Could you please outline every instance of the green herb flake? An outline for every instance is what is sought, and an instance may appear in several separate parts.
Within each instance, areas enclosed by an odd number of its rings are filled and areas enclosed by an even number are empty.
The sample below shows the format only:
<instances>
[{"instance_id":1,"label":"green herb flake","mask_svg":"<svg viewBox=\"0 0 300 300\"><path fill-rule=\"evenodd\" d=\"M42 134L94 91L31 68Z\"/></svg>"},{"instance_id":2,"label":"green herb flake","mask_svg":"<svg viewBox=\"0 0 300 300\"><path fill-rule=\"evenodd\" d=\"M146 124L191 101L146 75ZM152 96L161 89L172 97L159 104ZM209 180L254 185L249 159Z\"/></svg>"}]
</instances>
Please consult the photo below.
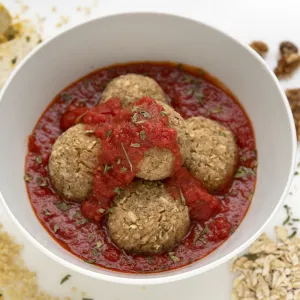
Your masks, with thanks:
<instances>
[{"instance_id":1,"label":"green herb flake","mask_svg":"<svg viewBox=\"0 0 300 300\"><path fill-rule=\"evenodd\" d=\"M291 235L288 236L289 239L293 238L297 233L297 230L294 230Z\"/></svg>"},{"instance_id":2,"label":"green herb flake","mask_svg":"<svg viewBox=\"0 0 300 300\"><path fill-rule=\"evenodd\" d=\"M225 137L226 137L226 133L222 131L219 131L219 135Z\"/></svg>"},{"instance_id":3,"label":"green herb flake","mask_svg":"<svg viewBox=\"0 0 300 300\"><path fill-rule=\"evenodd\" d=\"M94 256L98 256L99 254L98 249L94 248L91 250L91 254Z\"/></svg>"},{"instance_id":4,"label":"green herb flake","mask_svg":"<svg viewBox=\"0 0 300 300\"><path fill-rule=\"evenodd\" d=\"M127 170L127 168L123 166L121 170L121 173L125 173Z\"/></svg>"},{"instance_id":5,"label":"green herb flake","mask_svg":"<svg viewBox=\"0 0 300 300\"><path fill-rule=\"evenodd\" d=\"M122 142L121 141L121 146L125 155L127 160L130 167L131 173L133 170L133 166L131 162L124 146Z\"/></svg>"},{"instance_id":6,"label":"green herb flake","mask_svg":"<svg viewBox=\"0 0 300 300\"><path fill-rule=\"evenodd\" d=\"M295 172L294 173L295 176L299 175L299 172L297 171Z\"/></svg>"},{"instance_id":7,"label":"green herb flake","mask_svg":"<svg viewBox=\"0 0 300 300\"><path fill-rule=\"evenodd\" d=\"M71 207L70 205L65 202L56 202L55 204L58 209L65 212L66 211L68 211Z\"/></svg>"},{"instance_id":8,"label":"green herb flake","mask_svg":"<svg viewBox=\"0 0 300 300\"><path fill-rule=\"evenodd\" d=\"M13 58L11 61L12 65L15 65L17 61L17 57Z\"/></svg>"},{"instance_id":9,"label":"green herb flake","mask_svg":"<svg viewBox=\"0 0 300 300\"><path fill-rule=\"evenodd\" d=\"M193 80L190 76L184 73L184 75L183 73L185 83L191 83Z\"/></svg>"},{"instance_id":10,"label":"green herb flake","mask_svg":"<svg viewBox=\"0 0 300 300\"><path fill-rule=\"evenodd\" d=\"M198 91L197 90L194 94L197 99L202 106L204 103L204 97L203 93L202 93Z\"/></svg>"},{"instance_id":11,"label":"green herb flake","mask_svg":"<svg viewBox=\"0 0 300 300\"><path fill-rule=\"evenodd\" d=\"M285 225L289 222L291 217L290 216L289 214L285 220L284 219L283 225Z\"/></svg>"},{"instance_id":12,"label":"green herb flake","mask_svg":"<svg viewBox=\"0 0 300 300\"><path fill-rule=\"evenodd\" d=\"M91 298L82 298L82 300L94 300Z\"/></svg>"},{"instance_id":13,"label":"green herb flake","mask_svg":"<svg viewBox=\"0 0 300 300\"><path fill-rule=\"evenodd\" d=\"M106 132L106 136L107 138L111 136L112 132L112 129L110 129Z\"/></svg>"},{"instance_id":14,"label":"green herb flake","mask_svg":"<svg viewBox=\"0 0 300 300\"><path fill-rule=\"evenodd\" d=\"M244 257L251 261L255 261L258 257L259 259L259 255L257 254L248 253L248 254L243 255L243 257Z\"/></svg>"},{"instance_id":15,"label":"green herb flake","mask_svg":"<svg viewBox=\"0 0 300 300\"><path fill-rule=\"evenodd\" d=\"M118 166L121 162L121 159L119 158L117 161Z\"/></svg>"},{"instance_id":16,"label":"green herb flake","mask_svg":"<svg viewBox=\"0 0 300 300\"><path fill-rule=\"evenodd\" d=\"M133 143L129 146L136 148L139 148L141 145L138 143Z\"/></svg>"},{"instance_id":17,"label":"green herb flake","mask_svg":"<svg viewBox=\"0 0 300 300\"><path fill-rule=\"evenodd\" d=\"M208 225L206 224L203 230L199 231L197 231L194 237L193 244L195 245L197 241L204 237L208 232L209 230ZM204 239L203 241L205 241Z\"/></svg>"},{"instance_id":18,"label":"green herb flake","mask_svg":"<svg viewBox=\"0 0 300 300\"><path fill-rule=\"evenodd\" d=\"M293 218L292 221L295 222L299 222L300 220L299 218Z\"/></svg>"},{"instance_id":19,"label":"green herb flake","mask_svg":"<svg viewBox=\"0 0 300 300\"><path fill-rule=\"evenodd\" d=\"M144 110L141 110L140 113L143 117L147 118L151 118L151 114L148 112Z\"/></svg>"},{"instance_id":20,"label":"green herb flake","mask_svg":"<svg viewBox=\"0 0 300 300\"><path fill-rule=\"evenodd\" d=\"M168 253L170 258L171 258L174 263L176 263L180 261L180 257L179 259L177 256L176 257L174 252L170 252Z\"/></svg>"},{"instance_id":21,"label":"green herb flake","mask_svg":"<svg viewBox=\"0 0 300 300\"><path fill-rule=\"evenodd\" d=\"M102 247L103 245L104 244L100 241L99 240L96 244L96 246L98 249Z\"/></svg>"},{"instance_id":22,"label":"green herb flake","mask_svg":"<svg viewBox=\"0 0 300 300\"><path fill-rule=\"evenodd\" d=\"M42 164L43 161L41 156L37 156L35 159L35 160L38 164Z\"/></svg>"},{"instance_id":23,"label":"green herb flake","mask_svg":"<svg viewBox=\"0 0 300 300\"><path fill-rule=\"evenodd\" d=\"M70 94L66 93L62 93L60 96L63 100L67 102L71 100L72 98Z\"/></svg>"},{"instance_id":24,"label":"green herb flake","mask_svg":"<svg viewBox=\"0 0 300 300\"><path fill-rule=\"evenodd\" d=\"M137 123L138 115L138 113L134 113L134 114L131 119L133 123Z\"/></svg>"},{"instance_id":25,"label":"green herb flake","mask_svg":"<svg viewBox=\"0 0 300 300\"><path fill-rule=\"evenodd\" d=\"M115 193L120 194L122 190L122 189L118 187L117 186L114 190Z\"/></svg>"},{"instance_id":26,"label":"green herb flake","mask_svg":"<svg viewBox=\"0 0 300 300\"><path fill-rule=\"evenodd\" d=\"M26 41L29 42L30 42L31 39L30 36L26 36Z\"/></svg>"},{"instance_id":27,"label":"green herb flake","mask_svg":"<svg viewBox=\"0 0 300 300\"><path fill-rule=\"evenodd\" d=\"M255 176L255 171L253 169L242 166L240 166L237 171L234 177L237 178L242 178L248 175Z\"/></svg>"},{"instance_id":28,"label":"green herb flake","mask_svg":"<svg viewBox=\"0 0 300 300\"><path fill-rule=\"evenodd\" d=\"M132 106L134 107L130 110L133 112L135 112L140 108L138 106Z\"/></svg>"},{"instance_id":29,"label":"green herb flake","mask_svg":"<svg viewBox=\"0 0 300 300\"><path fill-rule=\"evenodd\" d=\"M47 182L46 178L40 177L41 176L37 177L37 181L36 179L37 184L41 187L46 187L47 186Z\"/></svg>"},{"instance_id":30,"label":"green herb flake","mask_svg":"<svg viewBox=\"0 0 300 300\"><path fill-rule=\"evenodd\" d=\"M300 166L300 161L297 165L298 169Z\"/></svg>"},{"instance_id":31,"label":"green herb flake","mask_svg":"<svg viewBox=\"0 0 300 300\"><path fill-rule=\"evenodd\" d=\"M78 211L71 217L77 219L82 217L81 213L82 212Z\"/></svg>"},{"instance_id":32,"label":"green herb flake","mask_svg":"<svg viewBox=\"0 0 300 300\"><path fill-rule=\"evenodd\" d=\"M61 285L65 282L71 278L71 275L67 274L69 275L67 275L61 279L60 283Z\"/></svg>"},{"instance_id":33,"label":"green herb flake","mask_svg":"<svg viewBox=\"0 0 300 300\"><path fill-rule=\"evenodd\" d=\"M114 166L105 164L103 173L105 174L111 170L114 168L112 167Z\"/></svg>"},{"instance_id":34,"label":"green herb flake","mask_svg":"<svg viewBox=\"0 0 300 300\"><path fill-rule=\"evenodd\" d=\"M221 105L220 105L216 108L211 110L210 113L217 114L223 111L223 109Z\"/></svg>"},{"instance_id":35,"label":"green herb flake","mask_svg":"<svg viewBox=\"0 0 300 300\"><path fill-rule=\"evenodd\" d=\"M253 198L253 193L251 191L248 196L248 200L251 201Z\"/></svg>"},{"instance_id":36,"label":"green herb flake","mask_svg":"<svg viewBox=\"0 0 300 300\"><path fill-rule=\"evenodd\" d=\"M96 261L93 259L88 259L90 260L86 260L85 263L91 264L95 264Z\"/></svg>"},{"instance_id":37,"label":"green herb flake","mask_svg":"<svg viewBox=\"0 0 300 300\"><path fill-rule=\"evenodd\" d=\"M146 134L144 130L143 129L140 133L140 139L144 141L146 138Z\"/></svg>"},{"instance_id":38,"label":"green herb flake","mask_svg":"<svg viewBox=\"0 0 300 300\"><path fill-rule=\"evenodd\" d=\"M85 225L85 224L89 222L88 219L87 219L83 217L84 218L78 219L76 221L76 225L79 226Z\"/></svg>"},{"instance_id":39,"label":"green herb flake","mask_svg":"<svg viewBox=\"0 0 300 300\"><path fill-rule=\"evenodd\" d=\"M27 182L30 182L33 178L30 174L26 173L24 176L24 180Z\"/></svg>"},{"instance_id":40,"label":"green herb flake","mask_svg":"<svg viewBox=\"0 0 300 300\"><path fill-rule=\"evenodd\" d=\"M43 213L47 216L48 216L52 215L50 211L48 209L44 209L46 210L43 210Z\"/></svg>"},{"instance_id":41,"label":"green herb flake","mask_svg":"<svg viewBox=\"0 0 300 300\"><path fill-rule=\"evenodd\" d=\"M162 111L160 112L162 116L166 116L167 114L167 112L166 111Z\"/></svg>"},{"instance_id":42,"label":"green herb flake","mask_svg":"<svg viewBox=\"0 0 300 300\"><path fill-rule=\"evenodd\" d=\"M54 226L54 233L58 233L57 232L60 228L56 223Z\"/></svg>"},{"instance_id":43,"label":"green herb flake","mask_svg":"<svg viewBox=\"0 0 300 300\"><path fill-rule=\"evenodd\" d=\"M231 230L230 228L230 232L232 235L235 231L237 227L236 225L232 225Z\"/></svg>"},{"instance_id":44,"label":"green herb flake","mask_svg":"<svg viewBox=\"0 0 300 300\"><path fill-rule=\"evenodd\" d=\"M107 211L109 213L113 213L113 208L108 208Z\"/></svg>"},{"instance_id":45,"label":"green herb flake","mask_svg":"<svg viewBox=\"0 0 300 300\"><path fill-rule=\"evenodd\" d=\"M105 213L106 210L102 208L100 208L99 207L98 212L102 214Z\"/></svg>"},{"instance_id":46,"label":"green herb flake","mask_svg":"<svg viewBox=\"0 0 300 300\"><path fill-rule=\"evenodd\" d=\"M186 200L181 189L179 189L180 199L183 205L186 205Z\"/></svg>"}]
</instances>

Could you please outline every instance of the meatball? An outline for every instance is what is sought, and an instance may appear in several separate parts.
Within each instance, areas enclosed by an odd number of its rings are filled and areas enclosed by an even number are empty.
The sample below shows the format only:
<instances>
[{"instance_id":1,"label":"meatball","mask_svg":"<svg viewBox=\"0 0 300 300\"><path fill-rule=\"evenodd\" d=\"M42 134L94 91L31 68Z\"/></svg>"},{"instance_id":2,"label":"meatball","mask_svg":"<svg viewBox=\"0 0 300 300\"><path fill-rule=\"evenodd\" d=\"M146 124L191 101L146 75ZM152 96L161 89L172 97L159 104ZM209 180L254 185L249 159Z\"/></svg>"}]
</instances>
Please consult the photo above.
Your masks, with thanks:
<instances>
[{"instance_id":1,"label":"meatball","mask_svg":"<svg viewBox=\"0 0 300 300\"><path fill-rule=\"evenodd\" d=\"M220 191L231 181L236 169L238 158L238 148L236 144L234 135L230 130L216 122L206 118L200 116L190 118L186 121L189 131L191 139L190 149L185 164L194 177L198 179L209 192L216 192Z\"/></svg>"},{"instance_id":2,"label":"meatball","mask_svg":"<svg viewBox=\"0 0 300 300\"><path fill-rule=\"evenodd\" d=\"M173 173L173 169L174 155L170 150L166 149L157 148L155 147L145 152L144 157L139 167L139 171L136 176L143 179L150 180L160 180L164 179L168 177ZM160 102L159 104L163 107L166 112L168 116L169 122L169 126L177 131L177 140L179 145L182 158L182 162L184 162L187 156L189 143L189 136L187 127L185 122L183 118L173 108L166 104Z\"/></svg>"},{"instance_id":3,"label":"meatball","mask_svg":"<svg viewBox=\"0 0 300 300\"><path fill-rule=\"evenodd\" d=\"M114 199L114 205L108 218L108 231L113 242L120 248L132 253L149 254L159 253L170 250L177 244L187 235L190 225L190 220L187 206L171 196L166 190L163 184L159 182L135 181L131 187L121 192L121 194Z\"/></svg>"},{"instance_id":4,"label":"meatball","mask_svg":"<svg viewBox=\"0 0 300 300\"><path fill-rule=\"evenodd\" d=\"M135 74L126 74L118 77L112 80L107 86L103 92L101 99L102 102L105 102L111 98L119 98L121 101L123 107L127 107L134 102L143 97L147 96L159 101L167 103L167 98L161 87L160 87L156 81L149 77L141 75Z\"/></svg>"},{"instance_id":5,"label":"meatball","mask_svg":"<svg viewBox=\"0 0 300 300\"><path fill-rule=\"evenodd\" d=\"M79 201L81 201L87 198L91 190L94 171L99 161L101 149L99 139L85 130L85 125L79 124L70 128L61 135L56 141L53 146L49 162L49 175L52 183L59 195L68 199Z\"/></svg>"}]
</instances>

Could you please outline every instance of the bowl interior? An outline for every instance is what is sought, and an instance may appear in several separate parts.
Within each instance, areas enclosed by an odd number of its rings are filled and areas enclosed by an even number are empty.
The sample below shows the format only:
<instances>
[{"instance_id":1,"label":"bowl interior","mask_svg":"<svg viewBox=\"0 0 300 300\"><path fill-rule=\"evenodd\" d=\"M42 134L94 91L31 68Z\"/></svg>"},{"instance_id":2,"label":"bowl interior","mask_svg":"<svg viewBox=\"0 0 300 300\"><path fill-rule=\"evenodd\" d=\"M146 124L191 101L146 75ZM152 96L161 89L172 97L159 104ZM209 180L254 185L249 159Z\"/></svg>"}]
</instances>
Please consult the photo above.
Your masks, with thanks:
<instances>
[{"instance_id":1,"label":"bowl interior","mask_svg":"<svg viewBox=\"0 0 300 300\"><path fill-rule=\"evenodd\" d=\"M286 100L275 79L260 58L250 50L222 33L200 23L179 17L160 14L142 13L111 16L94 20L79 26L56 37L43 45L25 61L18 68L2 93L0 108L0 163L1 167L0 180L0 188L3 198L13 217L36 245L53 258L67 266L88 275L108 280L129 283L159 283L187 277L204 271L217 265L235 255L240 251L260 233L264 225L279 205L290 181L294 163L295 143L295 134L290 111ZM27 138L39 117L48 104L61 89L80 77L95 69L118 62L141 61L161 61L168 60L182 62L203 68L222 81L237 97L249 115L254 127L258 151L258 179L253 202L245 219L232 237L214 252L198 262L178 270L157 274L141 275L113 272L89 265L67 252L51 238L35 217L28 199L23 179L24 171L24 163L27 147Z\"/></svg>"}]
</instances>

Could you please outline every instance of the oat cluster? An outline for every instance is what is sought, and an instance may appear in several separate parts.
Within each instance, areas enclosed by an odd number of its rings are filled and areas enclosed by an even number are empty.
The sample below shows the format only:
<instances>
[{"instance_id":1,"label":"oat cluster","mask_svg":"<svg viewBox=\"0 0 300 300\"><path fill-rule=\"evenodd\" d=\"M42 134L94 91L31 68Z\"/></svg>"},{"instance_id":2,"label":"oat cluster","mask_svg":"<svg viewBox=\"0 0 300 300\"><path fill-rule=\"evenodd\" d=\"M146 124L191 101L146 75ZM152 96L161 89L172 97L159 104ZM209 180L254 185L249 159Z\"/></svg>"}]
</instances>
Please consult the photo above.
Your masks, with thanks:
<instances>
[{"instance_id":1,"label":"oat cluster","mask_svg":"<svg viewBox=\"0 0 300 300\"><path fill-rule=\"evenodd\" d=\"M270 239L264 232L252 245L247 254L235 260L232 266L232 272L236 273L236 277L233 284L233 289L232 300L255 300L259 299L266 300L300 300L300 238L295 236L288 236L288 230L283 227L275 227L277 241Z\"/></svg>"}]
</instances>

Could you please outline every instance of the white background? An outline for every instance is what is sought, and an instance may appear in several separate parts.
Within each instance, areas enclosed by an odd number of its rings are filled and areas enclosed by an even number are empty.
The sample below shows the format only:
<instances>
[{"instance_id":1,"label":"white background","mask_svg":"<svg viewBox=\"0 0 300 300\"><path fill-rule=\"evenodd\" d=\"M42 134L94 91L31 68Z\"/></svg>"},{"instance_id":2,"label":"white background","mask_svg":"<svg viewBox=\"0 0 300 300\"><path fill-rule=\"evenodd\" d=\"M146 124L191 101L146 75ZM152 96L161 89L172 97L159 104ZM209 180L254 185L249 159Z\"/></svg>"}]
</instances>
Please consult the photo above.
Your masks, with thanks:
<instances>
[{"instance_id":1,"label":"white background","mask_svg":"<svg viewBox=\"0 0 300 300\"><path fill-rule=\"evenodd\" d=\"M30 7L23 15L35 20L39 19L36 14L47 19L43 24L43 34L45 38L52 36L69 27L94 17L113 13L129 11L149 11L168 12L190 17L214 26L230 34L241 41L248 44L251 40L262 40L268 43L270 47L270 51L266 59L272 70L275 65L278 52L278 44L284 40L290 40L300 46L300 0L195 0L175 1L153 0L149 1L137 0L96 0L22 0ZM229 271L229 263L221 266L202 275L183 281L159 286L141 287L118 285L94 280L75 273L57 264L38 251L30 244L24 238L8 217L0 202L0 222L4 224L5 229L15 236L18 241L24 244L24 257L29 267L38 273L40 284L42 288L53 295L64 297L69 296L72 300L82 299L82 292L86 292L86 298L112 300L141 300L180 299L226 300L230 299L232 277ZM295 177L291 190L292 194L286 200L286 204L293 206L294 217L300 217L300 175ZM300 87L300 70L291 79L281 82L284 88ZM16 0L4 0L3 3L11 10L13 14L22 12L22 5ZM285 216L283 208L269 225L267 232L272 233L274 226L282 223ZM70 23L60 28L56 27L61 15L70 17ZM82 11L75 10L78 5L92 9L90 14L86 14ZM67 274L72 274L71 279L61 286L58 282ZM76 292L71 291L72 286L77 288ZM54 14L52 11L53 5L57 10Z\"/></svg>"}]
</instances>

